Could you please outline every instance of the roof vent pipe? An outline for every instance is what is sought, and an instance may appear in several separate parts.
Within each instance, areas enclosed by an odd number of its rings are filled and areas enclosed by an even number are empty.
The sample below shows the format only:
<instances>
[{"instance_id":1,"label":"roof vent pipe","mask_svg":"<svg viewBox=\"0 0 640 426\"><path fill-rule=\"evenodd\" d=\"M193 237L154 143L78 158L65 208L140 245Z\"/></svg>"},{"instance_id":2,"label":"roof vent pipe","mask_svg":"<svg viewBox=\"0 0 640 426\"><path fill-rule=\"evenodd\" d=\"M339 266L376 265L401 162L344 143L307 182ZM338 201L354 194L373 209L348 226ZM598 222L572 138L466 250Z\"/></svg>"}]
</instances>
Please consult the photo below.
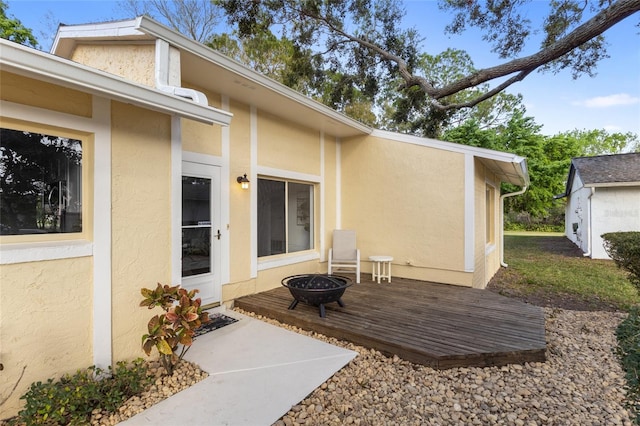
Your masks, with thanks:
<instances>
[{"instance_id":1,"label":"roof vent pipe","mask_svg":"<svg viewBox=\"0 0 640 426\"><path fill-rule=\"evenodd\" d=\"M156 39L155 64L155 80L156 88L164 92L180 97L189 99L201 105L208 106L208 101L204 93L191 89L181 87L170 84L171 61L170 56L170 47L169 43L160 39ZM179 73L177 79L179 82Z\"/></svg>"},{"instance_id":2,"label":"roof vent pipe","mask_svg":"<svg viewBox=\"0 0 640 426\"><path fill-rule=\"evenodd\" d=\"M526 184L522 189L516 192L508 193L504 194L500 196L500 265L503 267L509 267L504 261L504 198L516 196L525 193L528 187Z\"/></svg>"}]
</instances>

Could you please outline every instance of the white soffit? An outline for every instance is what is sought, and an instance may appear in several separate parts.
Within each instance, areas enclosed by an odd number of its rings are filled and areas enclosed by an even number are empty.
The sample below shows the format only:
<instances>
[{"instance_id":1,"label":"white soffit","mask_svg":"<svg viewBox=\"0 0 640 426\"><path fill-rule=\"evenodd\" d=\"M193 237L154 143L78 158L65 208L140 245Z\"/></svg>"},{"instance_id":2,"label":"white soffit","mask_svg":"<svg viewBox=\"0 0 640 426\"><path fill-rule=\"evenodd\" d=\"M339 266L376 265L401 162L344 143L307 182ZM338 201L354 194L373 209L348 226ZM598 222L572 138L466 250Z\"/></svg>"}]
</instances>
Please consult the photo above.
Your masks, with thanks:
<instances>
[{"instance_id":1,"label":"white soffit","mask_svg":"<svg viewBox=\"0 0 640 426\"><path fill-rule=\"evenodd\" d=\"M70 58L76 45L79 41L88 42L106 41L124 37L129 41L141 40L152 41L156 38L138 30L140 18L130 20L78 25L59 25L50 53L66 58Z\"/></svg>"},{"instance_id":2,"label":"white soffit","mask_svg":"<svg viewBox=\"0 0 640 426\"><path fill-rule=\"evenodd\" d=\"M0 70L5 71L48 82L84 92L153 110L186 118L209 124L229 125L233 114L210 107L200 105L186 99L166 94L150 87L144 86L92 68L5 40L0 40L0 46L2 54L0 58Z\"/></svg>"},{"instance_id":3,"label":"white soffit","mask_svg":"<svg viewBox=\"0 0 640 426\"><path fill-rule=\"evenodd\" d=\"M380 130L374 130L371 136L408 143L465 154L470 154L477 158L487 167L499 176L501 180L519 186L528 186L530 182L526 158L514 154L449 142Z\"/></svg>"},{"instance_id":4,"label":"white soffit","mask_svg":"<svg viewBox=\"0 0 640 426\"><path fill-rule=\"evenodd\" d=\"M322 131L326 134L338 137L345 137L370 134L373 129L310 98L237 62L202 44L188 38L147 17L141 17L137 19L140 30L168 42L181 50L181 66L182 80L200 87L227 96L232 100L257 107L259 111L263 111L304 126Z\"/></svg>"}]
</instances>

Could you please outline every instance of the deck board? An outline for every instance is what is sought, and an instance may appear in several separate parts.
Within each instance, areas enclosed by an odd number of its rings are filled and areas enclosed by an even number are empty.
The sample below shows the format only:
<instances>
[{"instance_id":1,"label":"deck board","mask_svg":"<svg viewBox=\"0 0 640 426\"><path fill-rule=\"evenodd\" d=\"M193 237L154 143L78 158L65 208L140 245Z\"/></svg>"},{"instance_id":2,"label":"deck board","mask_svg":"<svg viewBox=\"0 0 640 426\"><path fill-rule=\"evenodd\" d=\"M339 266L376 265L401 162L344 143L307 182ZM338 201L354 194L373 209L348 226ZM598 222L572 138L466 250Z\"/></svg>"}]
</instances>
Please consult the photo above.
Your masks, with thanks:
<instances>
[{"instance_id":1,"label":"deck board","mask_svg":"<svg viewBox=\"0 0 640 426\"><path fill-rule=\"evenodd\" d=\"M387 355L396 355L409 361L439 368L501 365L545 360L546 347L543 309L484 290L398 278L393 278L392 283L375 283L363 274L361 283L349 287L343 296L344 308L335 303L326 305L326 318L320 318L318 308L301 303L293 310L287 309L293 298L287 289L283 287L236 299L235 304L238 308L275 319L281 322L378 350Z\"/></svg>"}]
</instances>

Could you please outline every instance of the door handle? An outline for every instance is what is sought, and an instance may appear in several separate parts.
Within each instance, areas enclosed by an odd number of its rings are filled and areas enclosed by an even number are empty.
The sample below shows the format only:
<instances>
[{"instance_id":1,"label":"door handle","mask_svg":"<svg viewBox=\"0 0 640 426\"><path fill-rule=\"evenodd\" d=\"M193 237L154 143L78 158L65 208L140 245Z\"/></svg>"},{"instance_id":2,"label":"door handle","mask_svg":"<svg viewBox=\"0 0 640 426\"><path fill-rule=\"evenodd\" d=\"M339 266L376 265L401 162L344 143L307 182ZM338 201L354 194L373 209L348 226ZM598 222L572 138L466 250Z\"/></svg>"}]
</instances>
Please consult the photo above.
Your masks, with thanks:
<instances>
[{"instance_id":1,"label":"door handle","mask_svg":"<svg viewBox=\"0 0 640 426\"><path fill-rule=\"evenodd\" d=\"M220 230L217 230L217 234L215 236L219 241L221 238L221 234Z\"/></svg>"}]
</instances>

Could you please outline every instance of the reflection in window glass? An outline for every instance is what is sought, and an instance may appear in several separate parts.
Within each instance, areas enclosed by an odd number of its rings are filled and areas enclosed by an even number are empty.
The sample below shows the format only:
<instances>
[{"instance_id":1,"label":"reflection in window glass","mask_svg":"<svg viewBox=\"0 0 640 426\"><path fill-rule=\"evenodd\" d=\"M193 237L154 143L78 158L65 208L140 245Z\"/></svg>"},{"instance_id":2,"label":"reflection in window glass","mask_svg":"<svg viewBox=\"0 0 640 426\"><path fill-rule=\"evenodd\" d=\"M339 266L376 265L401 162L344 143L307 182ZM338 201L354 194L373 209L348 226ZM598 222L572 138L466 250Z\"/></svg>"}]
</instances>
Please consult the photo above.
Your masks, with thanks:
<instances>
[{"instance_id":1,"label":"reflection in window glass","mask_svg":"<svg viewBox=\"0 0 640 426\"><path fill-rule=\"evenodd\" d=\"M82 231L82 142L79 140L5 128L0 128L0 234L10 235L50 233L73 233Z\"/></svg>"},{"instance_id":2,"label":"reflection in window glass","mask_svg":"<svg viewBox=\"0 0 640 426\"><path fill-rule=\"evenodd\" d=\"M203 274L211 272L211 179L186 176L182 176L182 277Z\"/></svg>"},{"instance_id":3,"label":"reflection in window glass","mask_svg":"<svg viewBox=\"0 0 640 426\"><path fill-rule=\"evenodd\" d=\"M313 185L267 179L258 179L258 256L261 257L313 249Z\"/></svg>"}]
</instances>

